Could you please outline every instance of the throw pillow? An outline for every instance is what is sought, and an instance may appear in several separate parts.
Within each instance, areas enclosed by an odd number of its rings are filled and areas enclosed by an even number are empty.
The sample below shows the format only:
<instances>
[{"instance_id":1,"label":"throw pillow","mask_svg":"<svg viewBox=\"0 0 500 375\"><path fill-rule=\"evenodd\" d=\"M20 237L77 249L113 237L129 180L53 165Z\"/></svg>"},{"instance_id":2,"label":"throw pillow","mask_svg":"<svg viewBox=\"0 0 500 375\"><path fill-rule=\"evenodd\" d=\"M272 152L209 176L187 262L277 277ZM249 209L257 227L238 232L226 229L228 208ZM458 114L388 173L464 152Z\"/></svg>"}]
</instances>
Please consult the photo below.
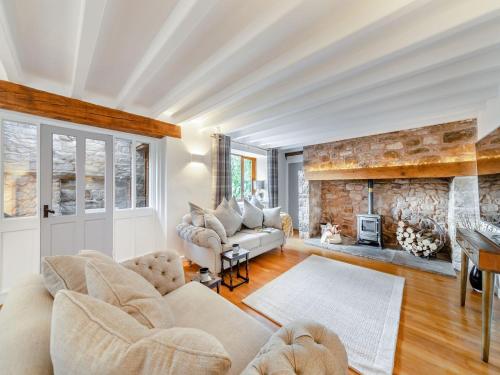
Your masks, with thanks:
<instances>
[{"instance_id":1,"label":"throw pillow","mask_svg":"<svg viewBox=\"0 0 500 375\"><path fill-rule=\"evenodd\" d=\"M241 216L242 216L242 212L240 207L235 197L233 195L229 201L229 206L234 210Z\"/></svg>"},{"instance_id":2,"label":"throw pillow","mask_svg":"<svg viewBox=\"0 0 500 375\"><path fill-rule=\"evenodd\" d=\"M264 205L261 203L259 199L254 196L253 195L250 202L256 207L262 210L263 208L264 210Z\"/></svg>"},{"instance_id":3,"label":"throw pillow","mask_svg":"<svg viewBox=\"0 0 500 375\"><path fill-rule=\"evenodd\" d=\"M50 344L50 353L55 374L73 374L77 375L96 374L169 374L214 375L227 373L231 365L231 359L221 343L213 336L204 331L192 328L148 329L116 307L89 296L63 290L56 297L53 304Z\"/></svg>"},{"instance_id":4,"label":"throw pillow","mask_svg":"<svg viewBox=\"0 0 500 375\"><path fill-rule=\"evenodd\" d=\"M88 261L92 259L98 259L105 262L114 263L113 259L100 252L92 250L83 250L77 255L46 256L42 260L42 274L45 286L52 296L55 296L58 291L63 289L72 290L77 292L86 294L87 290L85 274L85 266Z\"/></svg>"},{"instance_id":5,"label":"throw pillow","mask_svg":"<svg viewBox=\"0 0 500 375\"><path fill-rule=\"evenodd\" d=\"M233 236L235 233L241 229L242 217L233 209L229 205L228 201L224 198L222 202L219 205L214 212L214 214L224 227L227 235L229 237Z\"/></svg>"},{"instance_id":6,"label":"throw pillow","mask_svg":"<svg viewBox=\"0 0 500 375\"><path fill-rule=\"evenodd\" d=\"M281 216L280 215L281 207L276 207L274 208L268 208L263 209L264 221L264 226L279 229L281 230L282 228Z\"/></svg>"},{"instance_id":7,"label":"throw pillow","mask_svg":"<svg viewBox=\"0 0 500 375\"><path fill-rule=\"evenodd\" d=\"M204 218L205 210L202 208L190 202L189 203L190 211L192 224L195 226L199 227L203 227L204 225Z\"/></svg>"},{"instance_id":8,"label":"throw pillow","mask_svg":"<svg viewBox=\"0 0 500 375\"><path fill-rule=\"evenodd\" d=\"M223 225L220 221L215 215L211 214L206 214L204 215L205 223L205 228L214 230L219 236L221 240L222 243L227 243L228 240L227 237L226 231Z\"/></svg>"},{"instance_id":9,"label":"throw pillow","mask_svg":"<svg viewBox=\"0 0 500 375\"><path fill-rule=\"evenodd\" d=\"M173 326L173 314L161 295L152 284L151 284L139 274L117 263L113 264L96 261L89 261L86 266L85 271L87 283L88 294L93 297L118 307L129 314L142 324L149 328L168 328Z\"/></svg>"},{"instance_id":10,"label":"throw pillow","mask_svg":"<svg viewBox=\"0 0 500 375\"><path fill-rule=\"evenodd\" d=\"M246 227L251 229L258 228L262 227L263 221L263 213L260 209L253 205L247 200L245 198L244 203L244 208L243 223Z\"/></svg>"}]
</instances>

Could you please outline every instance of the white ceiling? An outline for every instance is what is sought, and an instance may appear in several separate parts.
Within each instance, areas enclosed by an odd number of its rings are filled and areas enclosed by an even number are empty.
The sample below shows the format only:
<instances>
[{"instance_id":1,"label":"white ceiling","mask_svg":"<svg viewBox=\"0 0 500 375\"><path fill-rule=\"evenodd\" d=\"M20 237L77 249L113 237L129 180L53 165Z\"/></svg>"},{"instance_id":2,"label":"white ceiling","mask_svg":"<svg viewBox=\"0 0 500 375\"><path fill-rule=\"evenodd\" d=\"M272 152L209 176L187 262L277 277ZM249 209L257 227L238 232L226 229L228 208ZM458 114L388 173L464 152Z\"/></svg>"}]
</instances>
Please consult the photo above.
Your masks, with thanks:
<instances>
[{"instance_id":1,"label":"white ceiling","mask_svg":"<svg viewBox=\"0 0 500 375\"><path fill-rule=\"evenodd\" d=\"M238 141L258 146L288 148L477 116L488 100L500 94L500 0L231 0L0 0L0 78L92 102L211 131L218 127Z\"/></svg>"}]
</instances>

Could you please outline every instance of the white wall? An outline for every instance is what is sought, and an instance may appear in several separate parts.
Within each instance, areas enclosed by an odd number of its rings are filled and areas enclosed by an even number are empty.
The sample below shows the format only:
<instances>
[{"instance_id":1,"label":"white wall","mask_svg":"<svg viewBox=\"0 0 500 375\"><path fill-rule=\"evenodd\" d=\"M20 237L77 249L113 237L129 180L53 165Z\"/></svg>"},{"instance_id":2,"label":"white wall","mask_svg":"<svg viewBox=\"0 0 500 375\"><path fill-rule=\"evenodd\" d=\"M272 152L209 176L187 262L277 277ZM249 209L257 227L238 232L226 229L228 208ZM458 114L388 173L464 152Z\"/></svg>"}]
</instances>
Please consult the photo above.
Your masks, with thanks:
<instances>
[{"instance_id":1,"label":"white wall","mask_svg":"<svg viewBox=\"0 0 500 375\"><path fill-rule=\"evenodd\" d=\"M166 248L175 250L182 254L183 242L176 233L176 226L181 222L183 215L189 212L188 203L190 201L202 207L211 208L212 204L211 183L211 160L210 156L211 138L209 134L192 127L182 127L182 139L168 138L163 139L163 145L165 149L164 160L165 164L164 189L166 203L162 223L165 227L166 241Z\"/></svg>"},{"instance_id":2,"label":"white wall","mask_svg":"<svg viewBox=\"0 0 500 375\"><path fill-rule=\"evenodd\" d=\"M500 92L499 96L495 98L488 101L487 102L484 110L480 111L477 122L478 132L478 139L482 138L492 131L496 129L500 124Z\"/></svg>"}]
</instances>

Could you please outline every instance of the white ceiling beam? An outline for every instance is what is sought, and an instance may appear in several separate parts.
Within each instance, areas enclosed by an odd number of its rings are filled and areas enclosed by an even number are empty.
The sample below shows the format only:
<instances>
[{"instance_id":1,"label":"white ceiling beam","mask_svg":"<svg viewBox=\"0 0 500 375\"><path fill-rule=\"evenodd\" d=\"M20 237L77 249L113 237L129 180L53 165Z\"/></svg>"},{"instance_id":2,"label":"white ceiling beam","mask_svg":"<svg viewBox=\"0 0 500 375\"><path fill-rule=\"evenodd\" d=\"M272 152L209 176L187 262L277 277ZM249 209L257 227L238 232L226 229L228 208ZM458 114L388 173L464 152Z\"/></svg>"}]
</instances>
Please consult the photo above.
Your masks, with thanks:
<instances>
[{"instance_id":1,"label":"white ceiling beam","mask_svg":"<svg viewBox=\"0 0 500 375\"><path fill-rule=\"evenodd\" d=\"M362 94L371 89L412 77L418 74L422 75L440 67L467 59L473 60L475 56L487 54L492 48L498 48L500 44L500 22L490 22L487 27L467 31L425 48L420 48L410 53L399 56L391 61L355 75L343 79L312 92L296 97L287 98L274 90L263 93L259 99L265 103L271 102L271 106L261 105L261 110L245 112L245 109L241 109L241 114L229 119L225 122L220 119L216 120L224 132L241 134L268 128L275 121L296 115L303 111L314 108L320 105L351 96ZM254 108L259 108L258 104L250 101ZM277 102L276 97L282 98Z\"/></svg>"},{"instance_id":2,"label":"white ceiling beam","mask_svg":"<svg viewBox=\"0 0 500 375\"><path fill-rule=\"evenodd\" d=\"M81 0L78 28L72 77L70 91L70 96L74 98L82 98L90 69L99 35L104 14L107 3L107 0Z\"/></svg>"},{"instance_id":3,"label":"white ceiling beam","mask_svg":"<svg viewBox=\"0 0 500 375\"><path fill-rule=\"evenodd\" d=\"M317 90L349 76L354 77L362 72L388 62L402 54L421 49L429 46L444 38L489 21L500 15L500 3L486 2L479 8L469 2L459 1L456 6L443 7L432 12L421 12L420 16L414 14L410 20L404 20L408 25L403 32L391 34L389 30L386 38L372 33L373 39L368 38L360 45L353 45L351 49L356 53L340 53L313 70L309 75L303 74L297 79L282 84L277 90L267 89L263 96L268 100L272 92L273 97L266 102L275 103L284 99L289 100L312 93ZM217 112L222 112L224 103L218 103ZM220 125L220 119L215 118L213 122ZM440 6L445 3L433 3ZM424 56L430 58L428 54Z\"/></svg>"},{"instance_id":4,"label":"white ceiling beam","mask_svg":"<svg viewBox=\"0 0 500 375\"><path fill-rule=\"evenodd\" d=\"M175 7L150 45L143 57L136 66L117 98L115 106L119 108L126 108L137 96L150 81L168 59L173 55L205 17L216 3L214 0L182 0L177 2Z\"/></svg>"},{"instance_id":5,"label":"white ceiling beam","mask_svg":"<svg viewBox=\"0 0 500 375\"><path fill-rule=\"evenodd\" d=\"M314 138L298 141L290 145L278 147L282 149L295 149L317 144L349 139L386 133L396 131L412 129L430 125L435 125L472 118L476 118L481 107L481 103L474 103L469 105L451 109L446 111L441 110L436 113L430 113L420 116L416 115L410 118L402 118L395 120L387 121L383 132L379 132L369 128L362 129L361 127L354 129L341 130L334 133L330 133L319 135Z\"/></svg>"},{"instance_id":6,"label":"white ceiling beam","mask_svg":"<svg viewBox=\"0 0 500 375\"><path fill-rule=\"evenodd\" d=\"M397 100L403 95L417 95L425 98L428 90L432 96L443 88L451 93L457 92L457 88L464 85L468 88L482 84L490 84L495 78L499 80L498 70L500 69L500 47L485 54L444 66L429 72L418 74L404 80L399 80L393 83L372 89L331 102L326 103L292 115L272 121L267 121L265 125L251 131L229 133L233 138L241 140L249 140L266 137L275 133L287 132L295 128L299 128L306 124L314 123L314 119L325 115L332 116L348 111L358 113L359 108L365 108L387 100Z\"/></svg>"},{"instance_id":7,"label":"white ceiling beam","mask_svg":"<svg viewBox=\"0 0 500 375\"><path fill-rule=\"evenodd\" d=\"M321 120L324 125L320 130L314 130L307 128L303 131L288 135L283 134L281 137L269 137L249 144L272 146L273 147L287 147L298 143L311 144L313 140L321 139L322 136L336 136L349 138L366 135L367 129L370 129L372 134L380 133L384 133L388 131L388 125L398 121L411 121L415 118L424 118L430 114L434 114L445 113L452 110L457 111L469 106L476 108L483 106L485 101L492 96L493 88L489 88L478 90L474 92L467 92L439 99L427 100L388 111L374 112L347 119L329 118Z\"/></svg>"},{"instance_id":8,"label":"white ceiling beam","mask_svg":"<svg viewBox=\"0 0 500 375\"><path fill-rule=\"evenodd\" d=\"M4 77L10 81L20 83L24 80L24 76L15 45L12 36L9 22L9 18L5 7L6 5L4 1L0 1L0 61L3 67L6 77Z\"/></svg>"},{"instance_id":9,"label":"white ceiling beam","mask_svg":"<svg viewBox=\"0 0 500 375\"><path fill-rule=\"evenodd\" d=\"M217 50L211 56L196 67L192 72L185 77L175 86L169 89L165 95L157 101L151 114L152 117L157 117L166 110L171 110L174 103L188 96L193 91L202 85L215 74L217 69L224 72L224 65L234 57L250 43L265 33L269 33L271 28L297 8L302 1L300 0L292 0L281 3L270 3L267 11L249 24L239 33L226 44ZM272 5L280 5L275 7Z\"/></svg>"},{"instance_id":10,"label":"white ceiling beam","mask_svg":"<svg viewBox=\"0 0 500 375\"><path fill-rule=\"evenodd\" d=\"M350 124L364 118L369 122L374 118L383 114L393 114L397 116L399 112L405 112L425 106L431 111L433 107L449 106L453 106L457 103L467 102L477 100L486 100L494 95L495 85L495 81L489 83L487 75L476 84L464 82L460 85L453 87L436 87L429 90L430 93L416 93L412 95L404 96L390 100L383 100L365 108L361 108L356 111L350 111L328 115L323 115L305 126L304 125L292 131L285 131L278 129L274 135L260 138L261 141L269 142L289 140L295 137L299 138L303 136L305 132L308 134L314 134L329 129L331 124ZM500 69L496 73L496 80L500 75ZM252 140L259 140L257 137ZM377 126L376 122L372 126ZM385 125L381 122L380 126Z\"/></svg>"},{"instance_id":11,"label":"white ceiling beam","mask_svg":"<svg viewBox=\"0 0 500 375\"><path fill-rule=\"evenodd\" d=\"M341 3L341 7L338 11L339 19L332 20L327 26L317 30L313 37L306 40L252 73L222 90L216 95L211 96L197 105L180 110L176 114L176 118L180 121L188 121L200 116L204 116L217 107L226 106L265 88L278 81L296 73L308 65L322 58L325 53L330 52L348 44L354 40L362 37L385 25L393 19L401 16L426 3L426 1L409 1L377 0L368 2L359 3L355 1ZM345 17L346 13L351 17Z\"/></svg>"}]
</instances>

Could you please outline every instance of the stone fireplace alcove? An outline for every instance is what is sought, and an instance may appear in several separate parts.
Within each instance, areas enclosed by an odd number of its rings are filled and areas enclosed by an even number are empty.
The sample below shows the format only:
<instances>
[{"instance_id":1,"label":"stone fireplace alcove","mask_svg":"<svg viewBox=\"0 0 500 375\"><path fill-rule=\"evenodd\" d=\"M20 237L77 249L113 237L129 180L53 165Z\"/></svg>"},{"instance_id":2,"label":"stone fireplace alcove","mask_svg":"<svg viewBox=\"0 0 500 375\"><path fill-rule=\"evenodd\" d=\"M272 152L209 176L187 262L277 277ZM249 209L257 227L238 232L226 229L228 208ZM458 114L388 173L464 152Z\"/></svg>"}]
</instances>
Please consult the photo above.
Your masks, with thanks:
<instances>
[{"instance_id":1,"label":"stone fireplace alcove","mask_svg":"<svg viewBox=\"0 0 500 375\"><path fill-rule=\"evenodd\" d=\"M443 252L451 254L455 268L460 264L460 252L453 248L457 216L464 213L474 213L478 212L477 191L477 178L475 174L475 159L476 123L474 119L456 122L310 146L304 147L304 171L299 177L299 235L304 238L320 236L320 223L331 222L339 225L343 235L356 238L356 215L368 213L368 179L373 179L373 208L375 213L383 216L383 236L385 248L400 249L395 236L398 219L413 221L429 216L446 229L450 240Z\"/></svg>"}]
</instances>

